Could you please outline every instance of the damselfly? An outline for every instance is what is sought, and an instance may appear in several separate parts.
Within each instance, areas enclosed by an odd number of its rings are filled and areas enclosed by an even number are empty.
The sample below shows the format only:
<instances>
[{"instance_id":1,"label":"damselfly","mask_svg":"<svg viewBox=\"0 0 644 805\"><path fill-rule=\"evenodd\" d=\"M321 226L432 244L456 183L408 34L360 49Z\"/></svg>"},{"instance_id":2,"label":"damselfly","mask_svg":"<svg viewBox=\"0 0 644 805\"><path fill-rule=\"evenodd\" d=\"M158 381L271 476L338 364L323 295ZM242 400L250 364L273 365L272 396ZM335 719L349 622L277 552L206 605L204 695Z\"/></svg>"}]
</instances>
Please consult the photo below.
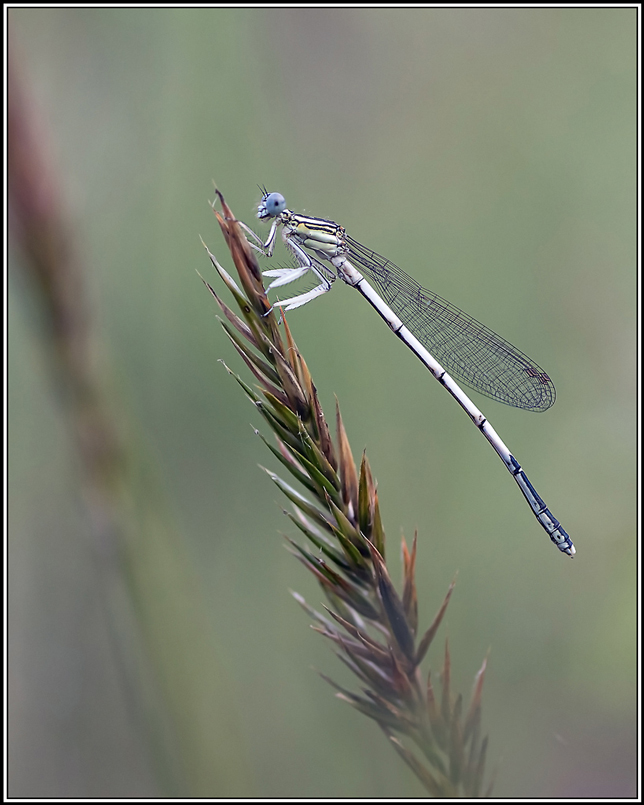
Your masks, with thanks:
<instances>
[{"instance_id":1,"label":"damselfly","mask_svg":"<svg viewBox=\"0 0 644 805\"><path fill-rule=\"evenodd\" d=\"M267 240L263 242L252 230L244 226L255 241L254 248L270 257L273 253L279 227L285 246L295 259L295 266L264 271L265 275L274 278L268 290L291 283L311 271L319 283L311 291L274 303L285 310L294 309L329 291L336 277L357 289L387 323L394 333L406 344L456 400L491 444L517 483L537 519L560 551L572 557L576 553L572 540L535 490L520 465L484 416L450 375L486 396L512 406L532 411L545 411L555 402L555 388L548 375L528 357L504 339L441 297L423 288L397 266L347 235L345 229L333 221L297 214L287 209L282 194L264 192L256 216L261 220L273 219ZM355 265L359 267L380 292L376 291Z\"/></svg>"}]
</instances>

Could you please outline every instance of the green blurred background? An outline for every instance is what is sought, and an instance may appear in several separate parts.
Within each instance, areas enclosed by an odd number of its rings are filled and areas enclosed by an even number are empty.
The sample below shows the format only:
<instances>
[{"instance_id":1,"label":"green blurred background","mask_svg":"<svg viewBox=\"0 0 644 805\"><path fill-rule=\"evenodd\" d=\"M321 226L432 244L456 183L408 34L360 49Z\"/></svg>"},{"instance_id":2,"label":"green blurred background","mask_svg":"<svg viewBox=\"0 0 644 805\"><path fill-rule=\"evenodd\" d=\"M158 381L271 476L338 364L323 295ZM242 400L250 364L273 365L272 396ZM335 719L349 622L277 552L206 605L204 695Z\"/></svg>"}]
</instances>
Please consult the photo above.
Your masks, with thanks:
<instances>
[{"instance_id":1,"label":"green blurred background","mask_svg":"<svg viewBox=\"0 0 644 805\"><path fill-rule=\"evenodd\" d=\"M429 664L438 671L442 640L449 635L455 687L468 697L475 673L490 648L482 712L497 796L513 797L633 796L636 783L636 498L635 489L636 139L636 9L31 9L9 11L10 47L15 69L44 126L88 274L96 332L111 364L111 386L163 488L181 539L179 548L197 581L217 668L193 659L209 697L199 719L181 727L222 772L189 771L181 795L291 797L411 797L424 792L375 726L335 698L313 667L354 685L287 591L295 588L317 607L322 597L316 584L283 548L279 530L296 535L279 508L285 502L257 464L276 465L249 426L261 420L217 360L222 358L250 379L215 318L216 310L195 269L223 290L199 242L199 234L230 270L230 261L208 204L214 178L235 213L253 227L259 183L284 194L290 208L341 222L351 234L511 341L545 368L557 385L557 404L542 416L521 412L473 395L578 546L572 562L550 545L504 468L461 411L356 293L343 286L288 318L331 420L336 393L356 458L366 446L378 485L394 576L399 575L399 535L419 531L418 579L421 623L428 626L456 570L457 586ZM105 613L96 591L97 562L78 488L79 467L59 401L52 390L27 283L13 254L9 310L10 795L15 796L161 796L170 792L132 702L140 697L122 686ZM168 570L158 580L159 605L184 612L187 592Z\"/></svg>"}]
</instances>

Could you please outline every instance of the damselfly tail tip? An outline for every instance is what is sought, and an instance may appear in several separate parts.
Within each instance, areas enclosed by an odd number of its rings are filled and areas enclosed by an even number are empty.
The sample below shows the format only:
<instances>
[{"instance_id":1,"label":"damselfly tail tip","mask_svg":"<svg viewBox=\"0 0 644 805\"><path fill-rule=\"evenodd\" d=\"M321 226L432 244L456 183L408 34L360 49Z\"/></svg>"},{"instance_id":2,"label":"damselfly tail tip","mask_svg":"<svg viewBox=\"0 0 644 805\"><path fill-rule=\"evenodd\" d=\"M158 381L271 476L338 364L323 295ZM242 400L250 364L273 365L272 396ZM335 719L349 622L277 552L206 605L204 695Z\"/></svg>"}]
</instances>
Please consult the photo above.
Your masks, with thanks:
<instances>
[{"instance_id":1,"label":"damselfly tail tip","mask_svg":"<svg viewBox=\"0 0 644 805\"><path fill-rule=\"evenodd\" d=\"M576 553L576 549L570 538L566 535L566 542L555 543L560 550L571 558L575 558L574 557Z\"/></svg>"}]
</instances>

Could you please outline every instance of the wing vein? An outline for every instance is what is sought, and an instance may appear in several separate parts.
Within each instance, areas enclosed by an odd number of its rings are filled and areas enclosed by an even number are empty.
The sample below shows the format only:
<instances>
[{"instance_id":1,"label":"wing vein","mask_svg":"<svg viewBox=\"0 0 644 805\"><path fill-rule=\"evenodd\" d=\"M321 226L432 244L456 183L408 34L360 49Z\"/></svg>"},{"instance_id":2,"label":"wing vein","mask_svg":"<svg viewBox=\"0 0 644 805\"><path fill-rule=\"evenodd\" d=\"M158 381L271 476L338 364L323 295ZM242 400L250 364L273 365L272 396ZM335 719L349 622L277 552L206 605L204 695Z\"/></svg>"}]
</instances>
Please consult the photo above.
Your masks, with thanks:
<instances>
[{"instance_id":1,"label":"wing vein","mask_svg":"<svg viewBox=\"0 0 644 805\"><path fill-rule=\"evenodd\" d=\"M408 328L449 373L466 385L486 396L514 407L538 412L546 410L554 404L556 396L555 387L548 375L530 358L496 333L440 296L424 288L396 265L347 236L348 258L362 267L367 278L376 286L382 297Z\"/></svg>"}]
</instances>

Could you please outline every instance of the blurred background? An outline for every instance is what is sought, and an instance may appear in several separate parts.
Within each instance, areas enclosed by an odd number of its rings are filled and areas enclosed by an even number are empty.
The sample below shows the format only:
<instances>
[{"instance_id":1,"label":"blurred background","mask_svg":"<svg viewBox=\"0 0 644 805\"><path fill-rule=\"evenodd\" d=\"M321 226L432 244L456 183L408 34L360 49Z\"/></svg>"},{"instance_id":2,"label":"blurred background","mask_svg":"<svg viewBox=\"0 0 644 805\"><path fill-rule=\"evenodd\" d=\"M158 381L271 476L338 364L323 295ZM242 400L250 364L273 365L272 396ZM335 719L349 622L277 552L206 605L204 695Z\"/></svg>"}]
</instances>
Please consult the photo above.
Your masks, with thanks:
<instances>
[{"instance_id":1,"label":"blurred background","mask_svg":"<svg viewBox=\"0 0 644 805\"><path fill-rule=\"evenodd\" d=\"M355 684L287 591L298 590L316 608L323 598L317 585L283 548L282 530L295 537L277 490L257 465L276 465L251 428L262 423L218 358L252 381L215 318L216 305L194 271L198 270L225 295L199 240L200 234L229 271L232 265L209 205L215 180L237 216L265 235L254 214L262 185L285 196L291 209L339 221L354 236L533 356L556 382L557 404L545 414L522 413L472 394L577 545L574 562L551 545L499 460L456 405L357 294L345 285L288 317L331 422L337 394L356 459L366 447L377 481L394 577L399 577L399 536L419 532L418 580L421 625L429 625L456 571L457 586L429 662L438 672L444 637L449 636L455 687L468 699L475 674L489 649L482 727L489 734L488 775L496 774L494 794L506 797L628 797L636 788L636 8L193 9L12 9L8 12L11 68L56 181L61 207L83 274L99 374L109 408L139 466L127 546L105 544L82 489L86 473L55 376L24 247L14 238L9 253L9 792L12 797L132 796L415 797L424 792L375 725L336 699L316 668L355 690Z\"/></svg>"}]
</instances>

